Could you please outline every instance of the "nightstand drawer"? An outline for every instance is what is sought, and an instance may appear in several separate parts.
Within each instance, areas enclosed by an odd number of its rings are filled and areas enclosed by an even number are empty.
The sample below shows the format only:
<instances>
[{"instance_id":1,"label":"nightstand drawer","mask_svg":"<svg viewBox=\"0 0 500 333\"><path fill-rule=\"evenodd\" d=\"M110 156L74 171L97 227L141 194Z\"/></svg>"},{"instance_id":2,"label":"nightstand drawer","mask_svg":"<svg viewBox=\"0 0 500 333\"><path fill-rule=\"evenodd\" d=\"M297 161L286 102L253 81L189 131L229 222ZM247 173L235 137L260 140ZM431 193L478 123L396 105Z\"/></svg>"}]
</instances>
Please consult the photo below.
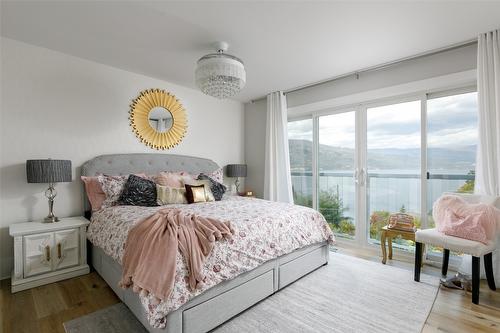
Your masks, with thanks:
<instances>
[{"instance_id":1,"label":"nightstand drawer","mask_svg":"<svg viewBox=\"0 0 500 333\"><path fill-rule=\"evenodd\" d=\"M79 261L79 229L71 229L55 232L55 244L53 249L54 251L54 269L60 269L64 268L78 265Z\"/></svg>"},{"instance_id":2,"label":"nightstand drawer","mask_svg":"<svg viewBox=\"0 0 500 333\"><path fill-rule=\"evenodd\" d=\"M54 233L43 233L41 234L29 235L23 237L24 251L24 277L27 277L52 271L51 253L54 242Z\"/></svg>"}]
</instances>

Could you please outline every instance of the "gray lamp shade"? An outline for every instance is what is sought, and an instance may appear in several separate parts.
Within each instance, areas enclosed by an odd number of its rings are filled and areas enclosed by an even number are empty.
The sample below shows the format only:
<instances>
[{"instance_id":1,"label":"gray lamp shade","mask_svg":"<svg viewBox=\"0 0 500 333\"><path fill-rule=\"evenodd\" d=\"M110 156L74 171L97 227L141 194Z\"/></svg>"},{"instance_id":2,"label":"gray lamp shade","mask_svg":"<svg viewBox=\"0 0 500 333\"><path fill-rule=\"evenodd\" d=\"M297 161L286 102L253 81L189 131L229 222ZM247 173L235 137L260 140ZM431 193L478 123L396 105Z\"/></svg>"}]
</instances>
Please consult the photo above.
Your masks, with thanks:
<instances>
[{"instance_id":1,"label":"gray lamp shade","mask_svg":"<svg viewBox=\"0 0 500 333\"><path fill-rule=\"evenodd\" d=\"M62 160L45 159L41 160L27 160L26 163L27 183L47 183L70 182L72 181L72 175L71 160Z\"/></svg>"},{"instance_id":2,"label":"gray lamp shade","mask_svg":"<svg viewBox=\"0 0 500 333\"><path fill-rule=\"evenodd\" d=\"M247 175L247 165L245 164L230 164L226 166L226 175L229 177L246 177Z\"/></svg>"}]
</instances>

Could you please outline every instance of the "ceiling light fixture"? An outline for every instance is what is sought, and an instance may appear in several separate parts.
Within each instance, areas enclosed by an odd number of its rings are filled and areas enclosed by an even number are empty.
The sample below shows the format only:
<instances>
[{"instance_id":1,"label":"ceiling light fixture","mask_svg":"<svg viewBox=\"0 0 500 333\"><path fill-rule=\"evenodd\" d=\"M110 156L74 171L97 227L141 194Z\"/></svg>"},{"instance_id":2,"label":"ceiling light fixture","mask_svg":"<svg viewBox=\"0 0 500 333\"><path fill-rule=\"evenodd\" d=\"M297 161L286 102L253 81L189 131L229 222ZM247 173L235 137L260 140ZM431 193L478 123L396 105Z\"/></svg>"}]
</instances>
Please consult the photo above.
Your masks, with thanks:
<instances>
[{"instance_id":1,"label":"ceiling light fixture","mask_svg":"<svg viewBox=\"0 0 500 333\"><path fill-rule=\"evenodd\" d=\"M246 82L246 74L243 62L238 58L232 55L226 54L229 45L225 42L216 42L214 45L216 53L207 54L198 60L195 75L196 84L203 93L221 99L228 98L238 93L244 86Z\"/></svg>"}]
</instances>

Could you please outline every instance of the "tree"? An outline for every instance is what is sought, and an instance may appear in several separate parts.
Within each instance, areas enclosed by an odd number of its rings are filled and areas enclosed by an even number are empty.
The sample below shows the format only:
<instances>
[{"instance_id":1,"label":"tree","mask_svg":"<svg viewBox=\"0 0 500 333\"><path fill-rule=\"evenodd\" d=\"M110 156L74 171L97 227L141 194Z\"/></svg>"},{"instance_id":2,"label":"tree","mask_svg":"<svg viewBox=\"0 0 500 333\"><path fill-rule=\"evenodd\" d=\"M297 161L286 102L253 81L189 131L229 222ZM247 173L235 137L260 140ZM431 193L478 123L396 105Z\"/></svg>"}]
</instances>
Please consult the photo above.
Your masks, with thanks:
<instances>
[{"instance_id":1,"label":"tree","mask_svg":"<svg viewBox=\"0 0 500 333\"><path fill-rule=\"evenodd\" d=\"M344 215L343 215L347 208L343 206L343 203L338 194L338 189L336 194L330 191L321 191L319 195L319 210L328 222L332 224L337 228L340 228L341 221L345 219Z\"/></svg>"},{"instance_id":2,"label":"tree","mask_svg":"<svg viewBox=\"0 0 500 333\"><path fill-rule=\"evenodd\" d=\"M459 193L472 193L474 192L475 180L475 170L470 170L468 173L469 176L474 176L474 178L472 179L466 180L466 182L456 191Z\"/></svg>"},{"instance_id":3,"label":"tree","mask_svg":"<svg viewBox=\"0 0 500 333\"><path fill-rule=\"evenodd\" d=\"M319 194L319 211L325 218L334 232L353 236L355 232L355 226L352 222L351 218L343 215L348 209L348 207L343 205L342 199L340 198L337 187L337 191L321 191ZM312 207L312 195L303 195L294 191L293 190L294 204Z\"/></svg>"}]
</instances>

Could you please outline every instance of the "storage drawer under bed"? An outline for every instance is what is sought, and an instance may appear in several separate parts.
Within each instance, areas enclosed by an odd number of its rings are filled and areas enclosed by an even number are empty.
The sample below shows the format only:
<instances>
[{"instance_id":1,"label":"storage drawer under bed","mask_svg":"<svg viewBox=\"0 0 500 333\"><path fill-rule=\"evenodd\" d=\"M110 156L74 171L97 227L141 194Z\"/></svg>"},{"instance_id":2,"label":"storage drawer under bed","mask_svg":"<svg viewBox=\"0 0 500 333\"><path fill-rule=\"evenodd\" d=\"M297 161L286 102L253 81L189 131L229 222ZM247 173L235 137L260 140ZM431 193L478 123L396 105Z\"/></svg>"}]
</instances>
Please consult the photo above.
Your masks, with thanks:
<instances>
[{"instance_id":1,"label":"storage drawer under bed","mask_svg":"<svg viewBox=\"0 0 500 333\"><path fill-rule=\"evenodd\" d=\"M207 301L187 310L183 311L183 333L189 333L206 332L216 327L221 323L226 321L239 313L244 309L248 308L261 300L274 293L274 270L270 270L238 287L225 292Z\"/></svg>"},{"instance_id":2,"label":"storage drawer under bed","mask_svg":"<svg viewBox=\"0 0 500 333\"><path fill-rule=\"evenodd\" d=\"M326 246L322 246L288 262L279 265L278 289L281 289L305 275L324 264L328 261L328 249Z\"/></svg>"}]
</instances>

